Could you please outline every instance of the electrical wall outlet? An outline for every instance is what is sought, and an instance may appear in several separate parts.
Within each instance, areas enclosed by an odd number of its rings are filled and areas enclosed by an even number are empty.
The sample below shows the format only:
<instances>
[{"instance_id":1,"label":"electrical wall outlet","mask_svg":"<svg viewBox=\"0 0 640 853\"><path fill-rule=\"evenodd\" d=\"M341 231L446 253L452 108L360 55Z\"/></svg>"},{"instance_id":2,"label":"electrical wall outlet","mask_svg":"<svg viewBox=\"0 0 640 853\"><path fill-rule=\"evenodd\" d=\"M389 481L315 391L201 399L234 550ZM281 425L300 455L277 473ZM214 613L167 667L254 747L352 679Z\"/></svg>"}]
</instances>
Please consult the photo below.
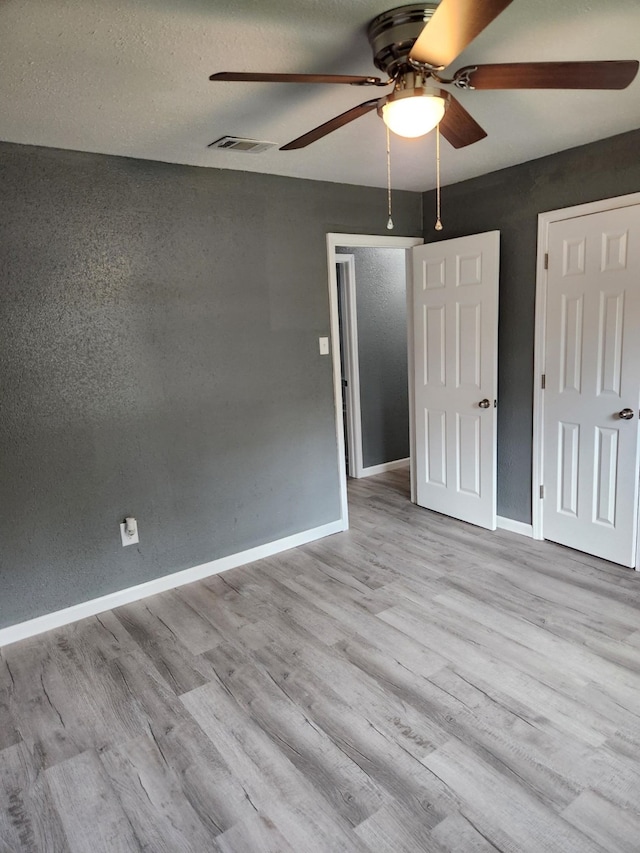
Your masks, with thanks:
<instances>
[{"instance_id":1,"label":"electrical wall outlet","mask_svg":"<svg viewBox=\"0 0 640 853\"><path fill-rule=\"evenodd\" d=\"M139 534L137 520L132 517L127 517L124 522L120 524L120 528L122 545L126 546L139 543Z\"/></svg>"}]
</instances>

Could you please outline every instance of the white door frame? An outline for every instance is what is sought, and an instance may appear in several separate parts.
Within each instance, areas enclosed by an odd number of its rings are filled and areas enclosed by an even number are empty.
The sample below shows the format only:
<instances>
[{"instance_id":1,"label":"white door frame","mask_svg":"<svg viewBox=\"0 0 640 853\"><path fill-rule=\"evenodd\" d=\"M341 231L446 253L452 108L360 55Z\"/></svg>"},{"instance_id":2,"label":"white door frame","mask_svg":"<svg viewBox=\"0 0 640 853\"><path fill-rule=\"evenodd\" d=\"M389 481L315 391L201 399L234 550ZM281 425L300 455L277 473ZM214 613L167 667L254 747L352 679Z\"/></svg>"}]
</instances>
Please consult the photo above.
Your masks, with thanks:
<instances>
[{"instance_id":1,"label":"white door frame","mask_svg":"<svg viewBox=\"0 0 640 853\"><path fill-rule=\"evenodd\" d=\"M640 204L640 192L615 198L611 198L539 214L538 219L538 240L536 282L534 366L533 435L532 472L532 526L534 539L544 539L543 520L543 508L540 493L543 484L544 448L544 396L542 386L542 377L545 372L546 311L548 278L545 261L548 250L549 227L553 223L565 220ZM640 568L640 537L636 565Z\"/></svg>"},{"instance_id":2,"label":"white door frame","mask_svg":"<svg viewBox=\"0 0 640 853\"><path fill-rule=\"evenodd\" d=\"M384 235L374 235L327 233L327 252L330 319L330 330L332 343L332 360L334 387L334 399L338 466L340 479L341 507L341 520L346 530L348 526L347 482L344 461L345 457L340 355L340 342L338 316L338 287L336 271L336 263L346 256L336 253L337 247L370 248L390 248L409 249L424 243L423 237L400 237ZM413 424L414 412L413 386L412 379L414 369L413 344L413 322L412 269L410 253L407 253L406 275L409 400L411 500L415 502L415 475L414 428Z\"/></svg>"},{"instance_id":3,"label":"white door frame","mask_svg":"<svg viewBox=\"0 0 640 853\"><path fill-rule=\"evenodd\" d=\"M336 264L342 267L344 289L342 293L343 299L342 326L343 336L340 343L347 382L346 393L346 430L349 447L349 477L359 478L363 475L362 430L359 365L355 267L355 258L354 254L336 253Z\"/></svg>"}]
</instances>

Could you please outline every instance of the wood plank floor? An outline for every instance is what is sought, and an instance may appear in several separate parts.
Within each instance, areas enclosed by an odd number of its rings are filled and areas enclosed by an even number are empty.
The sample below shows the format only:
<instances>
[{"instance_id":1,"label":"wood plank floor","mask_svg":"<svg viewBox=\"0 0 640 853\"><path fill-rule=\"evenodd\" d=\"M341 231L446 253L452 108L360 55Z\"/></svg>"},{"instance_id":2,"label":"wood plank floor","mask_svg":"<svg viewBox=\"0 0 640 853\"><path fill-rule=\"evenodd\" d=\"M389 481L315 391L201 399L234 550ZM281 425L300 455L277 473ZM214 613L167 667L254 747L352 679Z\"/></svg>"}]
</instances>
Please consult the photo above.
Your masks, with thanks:
<instances>
[{"instance_id":1,"label":"wood plank floor","mask_svg":"<svg viewBox=\"0 0 640 853\"><path fill-rule=\"evenodd\" d=\"M221 851L225 853L395 853L492 851L574 853L640 851L640 575L567 549L502 532L490 533L419 509L409 504L406 470L349 483L352 530L0 650L0 852Z\"/></svg>"}]
</instances>

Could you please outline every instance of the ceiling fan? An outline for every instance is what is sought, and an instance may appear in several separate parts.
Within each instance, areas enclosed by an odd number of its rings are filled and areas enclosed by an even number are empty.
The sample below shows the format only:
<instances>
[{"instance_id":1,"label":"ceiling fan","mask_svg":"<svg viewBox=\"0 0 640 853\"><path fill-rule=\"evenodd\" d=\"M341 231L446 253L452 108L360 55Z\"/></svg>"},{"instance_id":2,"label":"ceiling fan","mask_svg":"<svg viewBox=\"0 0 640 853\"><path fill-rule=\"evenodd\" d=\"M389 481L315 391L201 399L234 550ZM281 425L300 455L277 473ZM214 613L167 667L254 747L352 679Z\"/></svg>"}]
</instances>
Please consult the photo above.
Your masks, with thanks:
<instances>
[{"instance_id":1,"label":"ceiling fan","mask_svg":"<svg viewBox=\"0 0 640 853\"><path fill-rule=\"evenodd\" d=\"M280 151L303 148L374 109L393 132L406 137L422 136L438 125L442 134L454 148L461 148L479 141L488 135L455 97L439 86L452 85L463 90L494 89L624 89L632 82L638 71L639 61L535 62L491 64L463 67L447 78L440 74L513 0L427 0L426 2L394 8L375 17L368 26L367 35L374 54L374 64L389 77L386 81L377 77L322 74L296 74L220 72L210 76L211 81L228 81L347 84L356 86L393 87L392 91L382 97L365 101L282 146Z\"/></svg>"}]
</instances>

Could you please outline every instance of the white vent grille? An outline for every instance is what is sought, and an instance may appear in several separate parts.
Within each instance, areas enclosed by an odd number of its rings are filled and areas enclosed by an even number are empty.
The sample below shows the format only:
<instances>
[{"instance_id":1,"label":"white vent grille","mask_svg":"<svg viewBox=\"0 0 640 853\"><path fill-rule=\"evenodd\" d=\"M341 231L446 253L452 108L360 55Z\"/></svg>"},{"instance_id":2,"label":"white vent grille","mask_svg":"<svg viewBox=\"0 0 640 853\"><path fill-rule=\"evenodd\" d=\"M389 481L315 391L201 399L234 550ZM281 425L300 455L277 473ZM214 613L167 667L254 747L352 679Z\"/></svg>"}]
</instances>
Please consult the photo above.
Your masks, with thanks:
<instances>
[{"instance_id":1,"label":"white vent grille","mask_svg":"<svg viewBox=\"0 0 640 853\"><path fill-rule=\"evenodd\" d=\"M231 150L246 153L259 153L278 144L266 141L259 141L251 139L228 136L224 136L208 145L209 148Z\"/></svg>"}]
</instances>

